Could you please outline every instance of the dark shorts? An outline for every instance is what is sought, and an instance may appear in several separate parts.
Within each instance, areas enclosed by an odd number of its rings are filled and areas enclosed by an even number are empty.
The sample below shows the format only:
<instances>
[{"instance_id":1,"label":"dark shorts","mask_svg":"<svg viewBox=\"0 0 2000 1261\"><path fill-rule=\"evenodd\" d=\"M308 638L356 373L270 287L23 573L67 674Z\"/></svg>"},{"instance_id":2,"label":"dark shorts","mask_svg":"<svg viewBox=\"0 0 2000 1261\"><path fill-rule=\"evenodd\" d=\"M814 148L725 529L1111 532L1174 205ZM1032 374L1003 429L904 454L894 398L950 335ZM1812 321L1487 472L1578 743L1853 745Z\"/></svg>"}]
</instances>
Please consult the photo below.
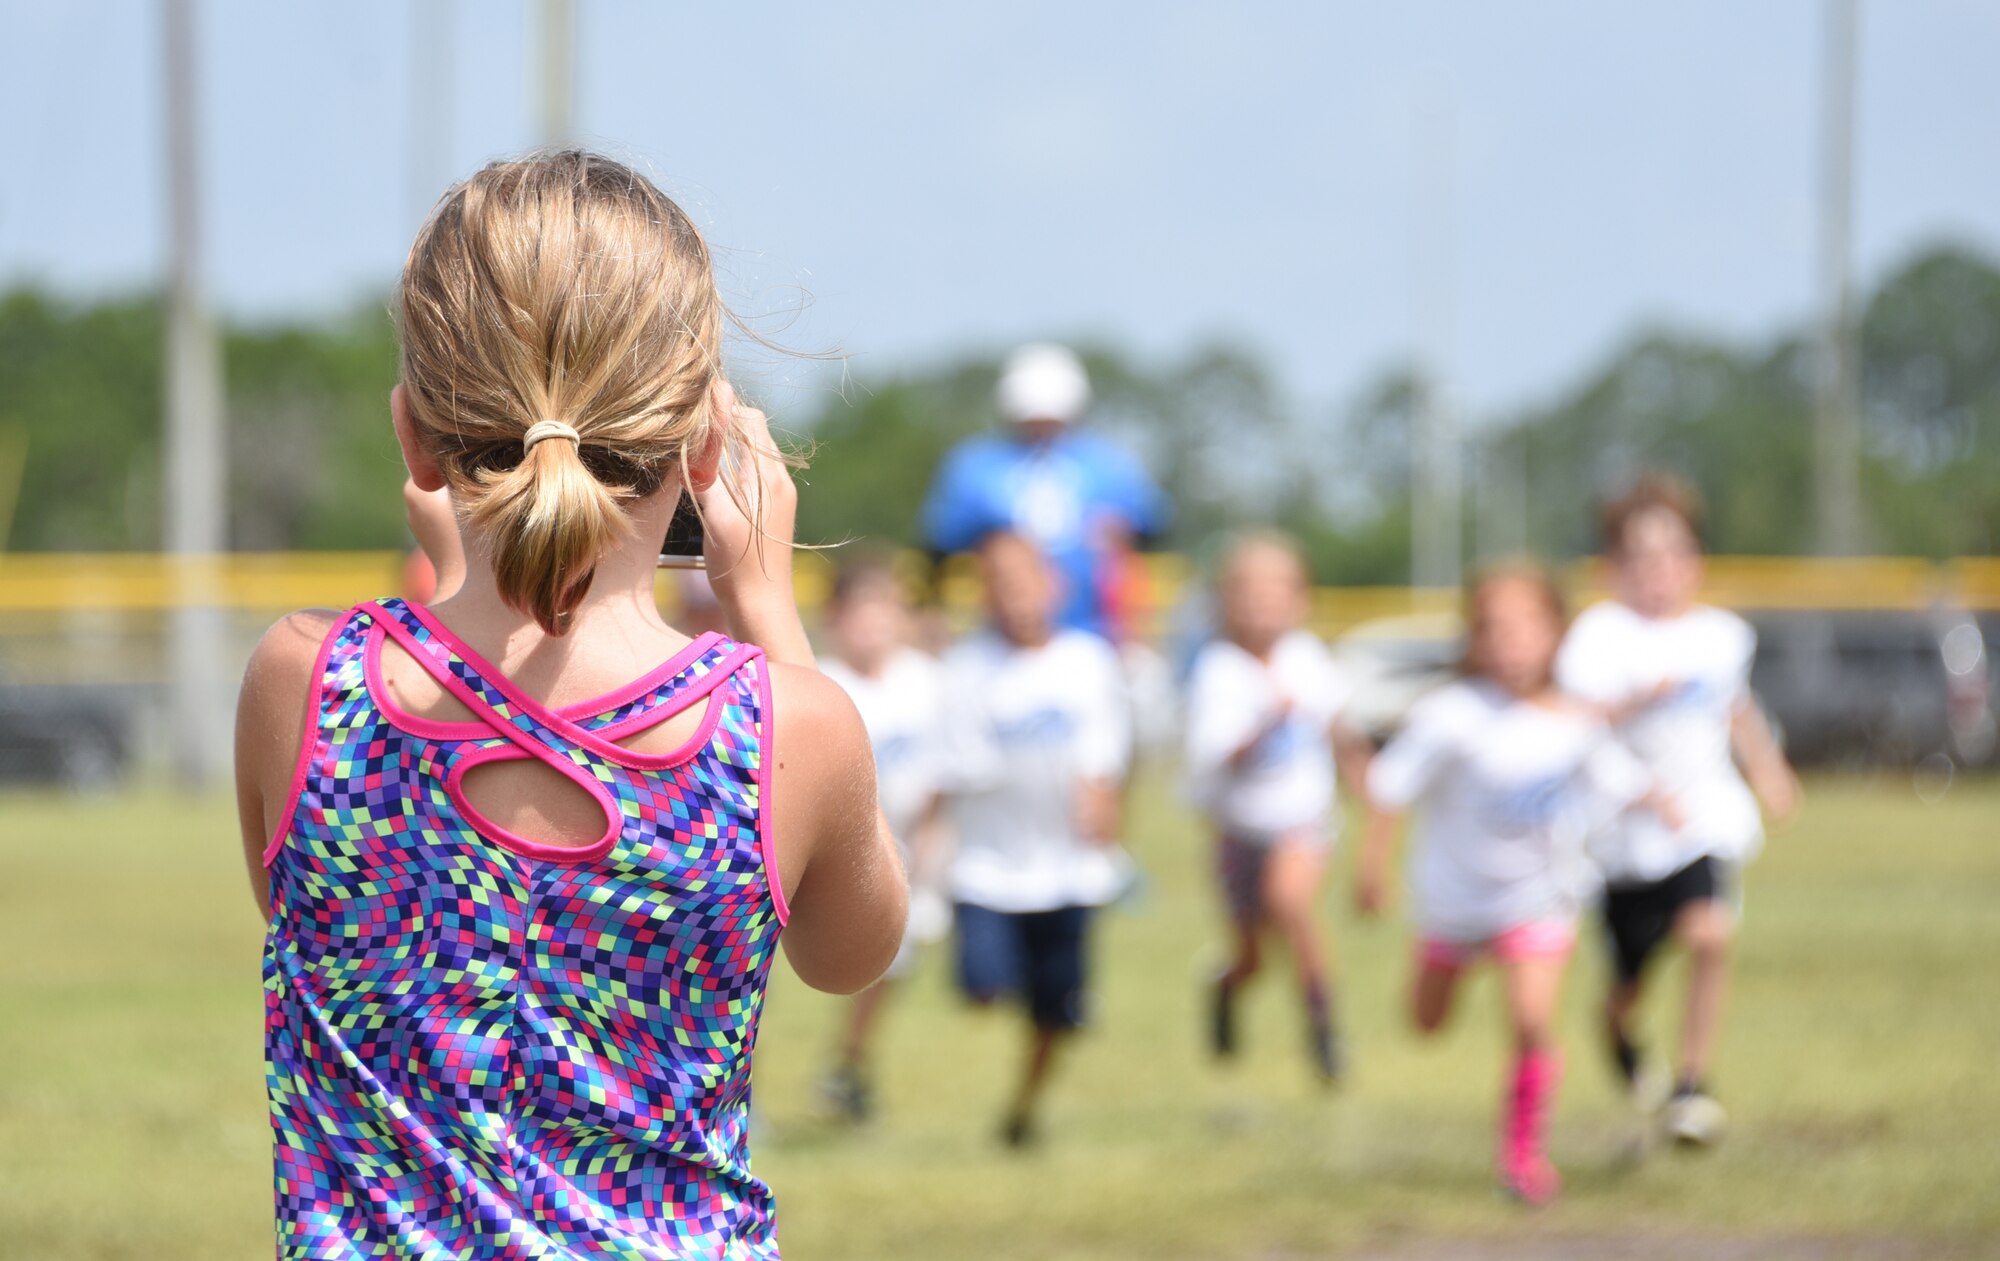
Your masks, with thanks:
<instances>
[{"instance_id":1,"label":"dark shorts","mask_svg":"<svg viewBox=\"0 0 2000 1261\"><path fill-rule=\"evenodd\" d=\"M1255 925L1264 915L1263 883L1271 854L1271 846L1226 835L1218 839L1215 850L1216 874L1231 916L1238 924Z\"/></svg>"},{"instance_id":2,"label":"dark shorts","mask_svg":"<svg viewBox=\"0 0 2000 1261\"><path fill-rule=\"evenodd\" d=\"M962 991L975 1002L989 1002L1011 994L1024 997L1034 1023L1040 1028L1058 1031L1077 1029L1085 1022L1086 941L1092 907L1068 907L1039 912L1002 912L962 902L955 909L958 978Z\"/></svg>"},{"instance_id":3,"label":"dark shorts","mask_svg":"<svg viewBox=\"0 0 2000 1261\"><path fill-rule=\"evenodd\" d=\"M1636 980L1657 948L1670 936L1676 919L1684 908L1697 902L1726 900L1731 896L1725 864L1707 855L1657 881L1631 885L1612 885L1604 891L1603 914L1615 972L1620 983Z\"/></svg>"}]
</instances>

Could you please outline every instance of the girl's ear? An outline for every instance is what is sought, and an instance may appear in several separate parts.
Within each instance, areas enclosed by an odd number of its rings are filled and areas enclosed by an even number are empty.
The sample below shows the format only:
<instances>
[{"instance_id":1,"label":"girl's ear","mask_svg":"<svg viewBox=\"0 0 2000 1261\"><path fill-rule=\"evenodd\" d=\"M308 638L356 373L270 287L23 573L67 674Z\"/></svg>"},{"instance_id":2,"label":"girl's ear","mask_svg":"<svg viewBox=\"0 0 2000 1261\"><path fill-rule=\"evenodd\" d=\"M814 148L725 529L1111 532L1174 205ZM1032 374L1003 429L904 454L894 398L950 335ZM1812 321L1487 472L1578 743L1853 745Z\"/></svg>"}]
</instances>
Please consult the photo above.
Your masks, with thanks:
<instances>
[{"instance_id":1,"label":"girl's ear","mask_svg":"<svg viewBox=\"0 0 2000 1261\"><path fill-rule=\"evenodd\" d=\"M390 402L393 425L404 460L412 481L419 490L430 492L443 489L446 483L439 464L417 439L414 423L403 384L399 383L392 388Z\"/></svg>"},{"instance_id":2,"label":"girl's ear","mask_svg":"<svg viewBox=\"0 0 2000 1261\"><path fill-rule=\"evenodd\" d=\"M711 488L719 475L720 463L726 439L724 427L720 425L710 425L708 439L701 450L691 453L688 463L689 492L694 495L703 494Z\"/></svg>"}]
</instances>

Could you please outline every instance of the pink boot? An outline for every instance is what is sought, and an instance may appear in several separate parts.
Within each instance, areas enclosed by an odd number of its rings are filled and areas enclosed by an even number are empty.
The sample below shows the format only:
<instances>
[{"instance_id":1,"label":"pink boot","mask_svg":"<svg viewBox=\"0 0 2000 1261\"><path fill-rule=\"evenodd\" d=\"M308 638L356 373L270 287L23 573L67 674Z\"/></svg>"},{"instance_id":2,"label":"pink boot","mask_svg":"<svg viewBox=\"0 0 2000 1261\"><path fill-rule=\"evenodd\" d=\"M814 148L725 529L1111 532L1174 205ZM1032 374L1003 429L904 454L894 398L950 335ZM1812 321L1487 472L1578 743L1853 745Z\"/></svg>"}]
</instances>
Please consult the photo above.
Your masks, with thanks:
<instances>
[{"instance_id":1,"label":"pink boot","mask_svg":"<svg viewBox=\"0 0 2000 1261\"><path fill-rule=\"evenodd\" d=\"M1503 1102L1500 1137L1499 1172L1501 1188L1533 1206L1543 1206L1555 1199L1560 1190L1561 1177L1546 1157L1545 1142L1547 1119L1562 1069L1560 1053L1545 1050L1524 1052L1518 1057L1510 1085Z\"/></svg>"}]
</instances>

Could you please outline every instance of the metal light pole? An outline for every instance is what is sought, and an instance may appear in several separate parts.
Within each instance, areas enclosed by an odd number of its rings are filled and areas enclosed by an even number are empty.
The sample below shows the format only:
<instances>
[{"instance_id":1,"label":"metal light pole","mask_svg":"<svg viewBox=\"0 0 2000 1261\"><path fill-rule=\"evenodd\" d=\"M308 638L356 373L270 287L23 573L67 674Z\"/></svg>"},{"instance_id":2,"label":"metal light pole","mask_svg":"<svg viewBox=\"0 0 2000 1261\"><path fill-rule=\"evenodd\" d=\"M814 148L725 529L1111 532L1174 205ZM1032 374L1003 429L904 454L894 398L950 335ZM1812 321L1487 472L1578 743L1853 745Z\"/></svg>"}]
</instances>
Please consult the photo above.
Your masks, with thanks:
<instances>
[{"instance_id":1,"label":"metal light pole","mask_svg":"<svg viewBox=\"0 0 2000 1261\"><path fill-rule=\"evenodd\" d=\"M1475 512L1476 556L1482 563L1527 551L1527 493L1522 441L1508 442L1505 433L1492 433L1479 449Z\"/></svg>"},{"instance_id":2,"label":"metal light pole","mask_svg":"<svg viewBox=\"0 0 2000 1261\"><path fill-rule=\"evenodd\" d=\"M1461 458L1458 422L1446 371L1451 354L1453 252L1452 121L1449 109L1440 104L1420 110L1418 117L1417 172L1412 261L1420 355L1412 420L1412 585L1419 588L1456 588L1461 575Z\"/></svg>"},{"instance_id":3,"label":"metal light pole","mask_svg":"<svg viewBox=\"0 0 2000 1261\"><path fill-rule=\"evenodd\" d=\"M412 225L421 223L451 180L453 172L455 75L454 31L456 19L454 0L410 0L407 159L406 178Z\"/></svg>"},{"instance_id":4,"label":"metal light pole","mask_svg":"<svg viewBox=\"0 0 2000 1261\"><path fill-rule=\"evenodd\" d=\"M176 577L170 633L171 762L182 786L198 789L213 784L226 762L229 747L228 698L222 663L224 625L216 565L226 544L226 457L222 416L221 352L202 292L194 0L165 0L162 11L170 253L165 372L166 426L166 542Z\"/></svg>"},{"instance_id":5,"label":"metal light pole","mask_svg":"<svg viewBox=\"0 0 2000 1261\"><path fill-rule=\"evenodd\" d=\"M575 136L576 0L540 0L538 34L539 67L538 93L540 144L553 147L569 143Z\"/></svg>"},{"instance_id":6,"label":"metal light pole","mask_svg":"<svg viewBox=\"0 0 2000 1261\"><path fill-rule=\"evenodd\" d=\"M1851 229L1858 0L1826 0L1823 75L1819 284L1821 318L1816 359L1815 494L1819 550L1834 555L1853 555L1866 545L1860 479L1860 362L1851 283Z\"/></svg>"}]
</instances>

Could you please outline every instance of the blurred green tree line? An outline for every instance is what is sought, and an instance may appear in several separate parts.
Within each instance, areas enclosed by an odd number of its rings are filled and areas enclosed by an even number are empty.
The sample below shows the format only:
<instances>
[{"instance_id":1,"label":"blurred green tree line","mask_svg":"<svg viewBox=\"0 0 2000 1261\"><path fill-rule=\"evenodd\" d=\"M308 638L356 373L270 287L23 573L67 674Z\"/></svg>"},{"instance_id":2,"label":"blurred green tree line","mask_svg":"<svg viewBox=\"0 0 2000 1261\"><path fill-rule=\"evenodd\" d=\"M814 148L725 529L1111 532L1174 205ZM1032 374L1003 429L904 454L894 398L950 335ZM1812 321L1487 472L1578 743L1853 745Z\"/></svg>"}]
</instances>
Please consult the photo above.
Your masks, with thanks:
<instances>
[{"instance_id":1,"label":"blurred green tree line","mask_svg":"<svg viewBox=\"0 0 2000 1261\"><path fill-rule=\"evenodd\" d=\"M1636 334L1553 401L1509 416L1463 419L1467 554L1528 549L1562 559L1591 548L1591 503L1641 466L1668 466L1693 478L1709 499L1716 551L1779 554L1811 552L1812 346L1804 330L1753 346L1671 329ZM1409 369L1390 370L1339 406L1313 408L1287 398L1252 348L1218 343L1162 363L1083 344L1098 400L1091 421L1134 446L1180 506L1170 544L1201 554L1223 528L1252 522L1285 526L1301 536L1322 581L1393 584L1408 579L1412 423L1421 383ZM160 539L162 305L151 296L81 305L20 289L0 297L0 456L0 478L15 483L5 546L23 550L152 550ZM1876 551L1918 555L1991 554L2000 540L2000 264L1967 247L1929 248L1883 279L1866 300L1862 325L1867 522ZM396 547L406 543L398 492L401 470L385 412L397 358L390 318L379 307L327 324L225 329L232 546L243 550ZM907 543L930 472L951 443L990 424L997 352L874 380L851 381L812 415L778 419L817 444L802 511L801 535L819 541L867 537Z\"/></svg>"}]
</instances>

